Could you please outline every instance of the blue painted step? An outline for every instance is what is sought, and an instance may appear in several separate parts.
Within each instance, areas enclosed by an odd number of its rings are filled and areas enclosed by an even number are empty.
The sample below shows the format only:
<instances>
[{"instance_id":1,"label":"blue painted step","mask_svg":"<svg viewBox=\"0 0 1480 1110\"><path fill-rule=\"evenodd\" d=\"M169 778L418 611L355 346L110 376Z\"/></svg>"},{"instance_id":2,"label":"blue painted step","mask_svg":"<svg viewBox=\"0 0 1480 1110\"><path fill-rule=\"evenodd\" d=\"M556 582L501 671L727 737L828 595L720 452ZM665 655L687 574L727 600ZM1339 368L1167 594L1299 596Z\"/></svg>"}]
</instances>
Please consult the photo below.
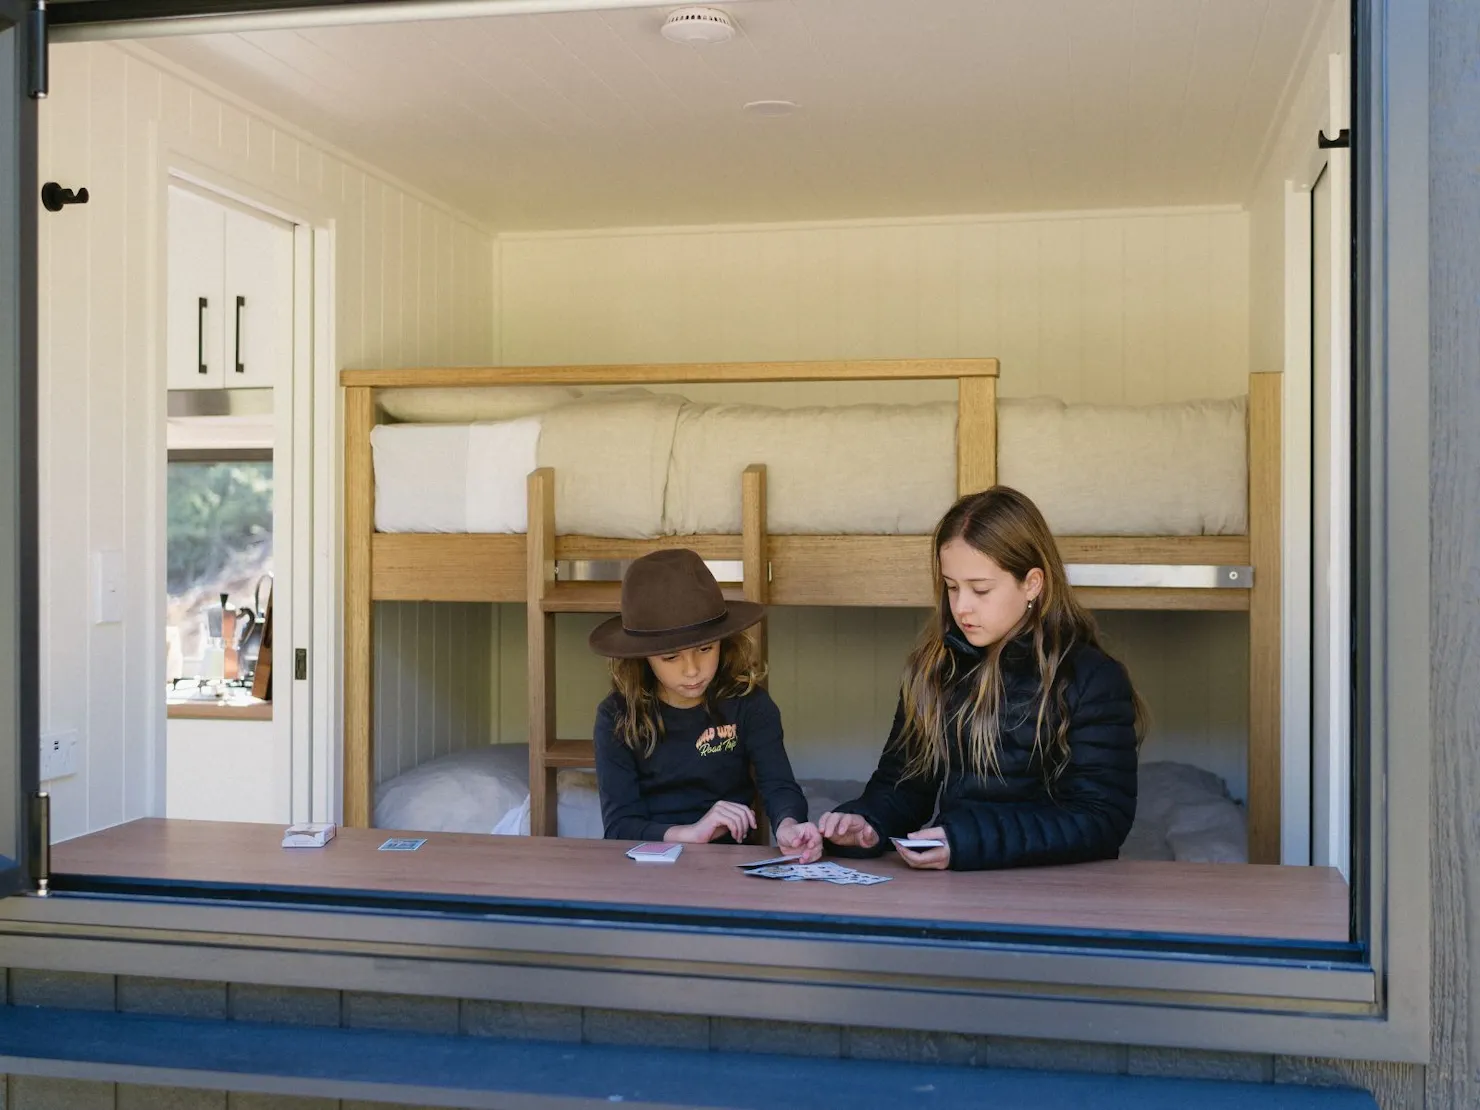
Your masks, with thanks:
<instances>
[{"instance_id":1,"label":"blue painted step","mask_svg":"<svg viewBox=\"0 0 1480 1110\"><path fill-rule=\"evenodd\" d=\"M1155 1078L1072 1074L592 1045L574 1045L350 1029L289 1027L234 1021L204 1021L98 1012L0 1006L0 1071L183 1087L323 1096L462 1107L561 1107L633 1105L649 1109L763 1110L802 1105L809 1110L903 1110L991 1106L995 1110L1186 1110L1377 1110L1374 1098L1362 1091Z\"/></svg>"}]
</instances>

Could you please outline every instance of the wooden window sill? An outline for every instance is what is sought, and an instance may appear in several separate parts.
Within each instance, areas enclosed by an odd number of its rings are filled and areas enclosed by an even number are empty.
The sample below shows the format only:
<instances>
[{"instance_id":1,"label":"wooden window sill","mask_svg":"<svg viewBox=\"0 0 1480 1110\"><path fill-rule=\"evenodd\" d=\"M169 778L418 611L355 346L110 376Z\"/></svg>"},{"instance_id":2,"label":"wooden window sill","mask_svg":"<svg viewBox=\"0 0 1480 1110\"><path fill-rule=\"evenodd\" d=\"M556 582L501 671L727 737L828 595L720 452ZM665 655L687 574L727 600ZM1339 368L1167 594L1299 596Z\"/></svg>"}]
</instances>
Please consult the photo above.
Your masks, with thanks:
<instances>
[{"instance_id":1,"label":"wooden window sill","mask_svg":"<svg viewBox=\"0 0 1480 1110\"><path fill-rule=\"evenodd\" d=\"M173 720L178 719L201 720L239 720L270 721L273 717L273 703L252 699L213 702L196 700L172 702L167 703L167 718Z\"/></svg>"},{"instance_id":2,"label":"wooden window sill","mask_svg":"<svg viewBox=\"0 0 1480 1110\"><path fill-rule=\"evenodd\" d=\"M54 846L53 873L101 879L133 878L183 884L231 883L287 893L304 888L402 895L418 893L512 903L536 901L686 911L739 910L893 922L901 921L1339 943L1348 937L1348 888L1337 870L1326 868L1117 860L1094 864L997 872L912 872L895 858L839 862L894 879L875 886L836 886L820 882L790 883L745 876L736 867L773 851L744 846L689 845L674 865L638 864L624 858L625 842L341 828L325 848L282 849L282 826L155 819L141 819ZM427 840L416 852L380 852L386 838L410 835Z\"/></svg>"}]
</instances>

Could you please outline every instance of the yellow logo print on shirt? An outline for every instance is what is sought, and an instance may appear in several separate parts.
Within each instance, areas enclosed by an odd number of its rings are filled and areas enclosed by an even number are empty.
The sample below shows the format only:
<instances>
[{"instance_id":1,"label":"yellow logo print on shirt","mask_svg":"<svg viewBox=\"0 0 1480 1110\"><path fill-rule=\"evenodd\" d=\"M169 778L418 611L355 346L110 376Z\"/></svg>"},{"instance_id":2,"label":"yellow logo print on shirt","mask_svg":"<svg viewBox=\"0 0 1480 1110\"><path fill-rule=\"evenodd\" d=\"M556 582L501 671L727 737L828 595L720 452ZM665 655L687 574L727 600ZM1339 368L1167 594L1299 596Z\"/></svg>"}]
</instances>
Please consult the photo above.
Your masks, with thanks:
<instances>
[{"instance_id":1,"label":"yellow logo print on shirt","mask_svg":"<svg viewBox=\"0 0 1480 1110\"><path fill-rule=\"evenodd\" d=\"M697 739L696 747L701 757L735 750L737 746L737 725L727 724L706 729Z\"/></svg>"}]
</instances>

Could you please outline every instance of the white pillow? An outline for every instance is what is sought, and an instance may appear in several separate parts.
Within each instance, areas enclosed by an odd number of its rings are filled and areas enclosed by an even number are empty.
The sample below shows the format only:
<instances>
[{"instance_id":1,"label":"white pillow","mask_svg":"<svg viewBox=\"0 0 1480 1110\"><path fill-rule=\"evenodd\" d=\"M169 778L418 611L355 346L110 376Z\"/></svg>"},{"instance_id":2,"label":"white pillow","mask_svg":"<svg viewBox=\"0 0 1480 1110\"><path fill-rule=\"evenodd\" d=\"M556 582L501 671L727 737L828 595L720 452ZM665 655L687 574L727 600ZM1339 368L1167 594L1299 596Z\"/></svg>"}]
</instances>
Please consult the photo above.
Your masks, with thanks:
<instances>
[{"instance_id":1,"label":"white pillow","mask_svg":"<svg viewBox=\"0 0 1480 1110\"><path fill-rule=\"evenodd\" d=\"M372 460L375 483L375 528L379 532L457 533L466 531L468 505L467 486L469 427L465 425L382 424L371 431Z\"/></svg>"},{"instance_id":2,"label":"white pillow","mask_svg":"<svg viewBox=\"0 0 1480 1110\"><path fill-rule=\"evenodd\" d=\"M516 420L469 425L467 429L467 466L465 478L466 531L470 533L523 533L527 531L528 503L528 475L536 468L538 443L541 432L541 418L531 417Z\"/></svg>"},{"instance_id":3,"label":"white pillow","mask_svg":"<svg viewBox=\"0 0 1480 1110\"><path fill-rule=\"evenodd\" d=\"M557 779L557 836L570 838L603 839L604 827L594 771L567 769L559 772ZM519 806L509 811L491 830L493 835L529 835L530 823L530 800L527 793Z\"/></svg>"},{"instance_id":4,"label":"white pillow","mask_svg":"<svg viewBox=\"0 0 1480 1110\"><path fill-rule=\"evenodd\" d=\"M481 746L435 759L380 784L376 791L373 823L376 828L429 832L485 832L528 796L528 756L526 744Z\"/></svg>"},{"instance_id":5,"label":"white pillow","mask_svg":"<svg viewBox=\"0 0 1480 1110\"><path fill-rule=\"evenodd\" d=\"M1247 824L1243 809L1229 795L1224 781L1213 772L1177 761L1148 761L1138 767L1138 792L1136 820L1121 852L1123 858L1174 859L1186 862L1247 862Z\"/></svg>"},{"instance_id":6,"label":"white pillow","mask_svg":"<svg viewBox=\"0 0 1480 1110\"><path fill-rule=\"evenodd\" d=\"M544 412L579 398L580 391L562 386L489 386L485 387L450 388L410 387L381 390L377 399L383 413L394 421L412 423L468 423L509 420Z\"/></svg>"}]
</instances>

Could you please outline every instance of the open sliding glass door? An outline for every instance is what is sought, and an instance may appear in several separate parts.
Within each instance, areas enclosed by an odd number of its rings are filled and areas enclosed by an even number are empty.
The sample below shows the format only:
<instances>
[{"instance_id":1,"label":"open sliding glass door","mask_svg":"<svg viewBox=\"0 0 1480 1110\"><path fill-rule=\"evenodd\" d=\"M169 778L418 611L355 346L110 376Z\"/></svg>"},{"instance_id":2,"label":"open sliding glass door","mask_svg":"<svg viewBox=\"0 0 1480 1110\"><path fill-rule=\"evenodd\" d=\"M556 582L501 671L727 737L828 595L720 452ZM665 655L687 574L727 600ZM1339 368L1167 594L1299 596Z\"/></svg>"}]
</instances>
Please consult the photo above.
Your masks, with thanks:
<instances>
[{"instance_id":1,"label":"open sliding glass door","mask_svg":"<svg viewBox=\"0 0 1480 1110\"><path fill-rule=\"evenodd\" d=\"M1311 190L1312 297L1311 301L1313 574L1312 579L1312 862L1350 873L1350 847L1352 684L1352 384L1350 282L1350 151L1342 145L1322 150L1327 158ZM1330 59L1330 114L1323 135L1336 136L1347 127L1347 58L1338 54Z\"/></svg>"},{"instance_id":2,"label":"open sliding glass door","mask_svg":"<svg viewBox=\"0 0 1480 1110\"><path fill-rule=\"evenodd\" d=\"M29 849L45 839L32 837L30 821L41 819L33 802L38 782L38 646L36 418L37 269L36 264L36 105L32 96L40 75L33 69L31 4L16 0L0 0L0 896L33 889L35 875Z\"/></svg>"}]
</instances>

